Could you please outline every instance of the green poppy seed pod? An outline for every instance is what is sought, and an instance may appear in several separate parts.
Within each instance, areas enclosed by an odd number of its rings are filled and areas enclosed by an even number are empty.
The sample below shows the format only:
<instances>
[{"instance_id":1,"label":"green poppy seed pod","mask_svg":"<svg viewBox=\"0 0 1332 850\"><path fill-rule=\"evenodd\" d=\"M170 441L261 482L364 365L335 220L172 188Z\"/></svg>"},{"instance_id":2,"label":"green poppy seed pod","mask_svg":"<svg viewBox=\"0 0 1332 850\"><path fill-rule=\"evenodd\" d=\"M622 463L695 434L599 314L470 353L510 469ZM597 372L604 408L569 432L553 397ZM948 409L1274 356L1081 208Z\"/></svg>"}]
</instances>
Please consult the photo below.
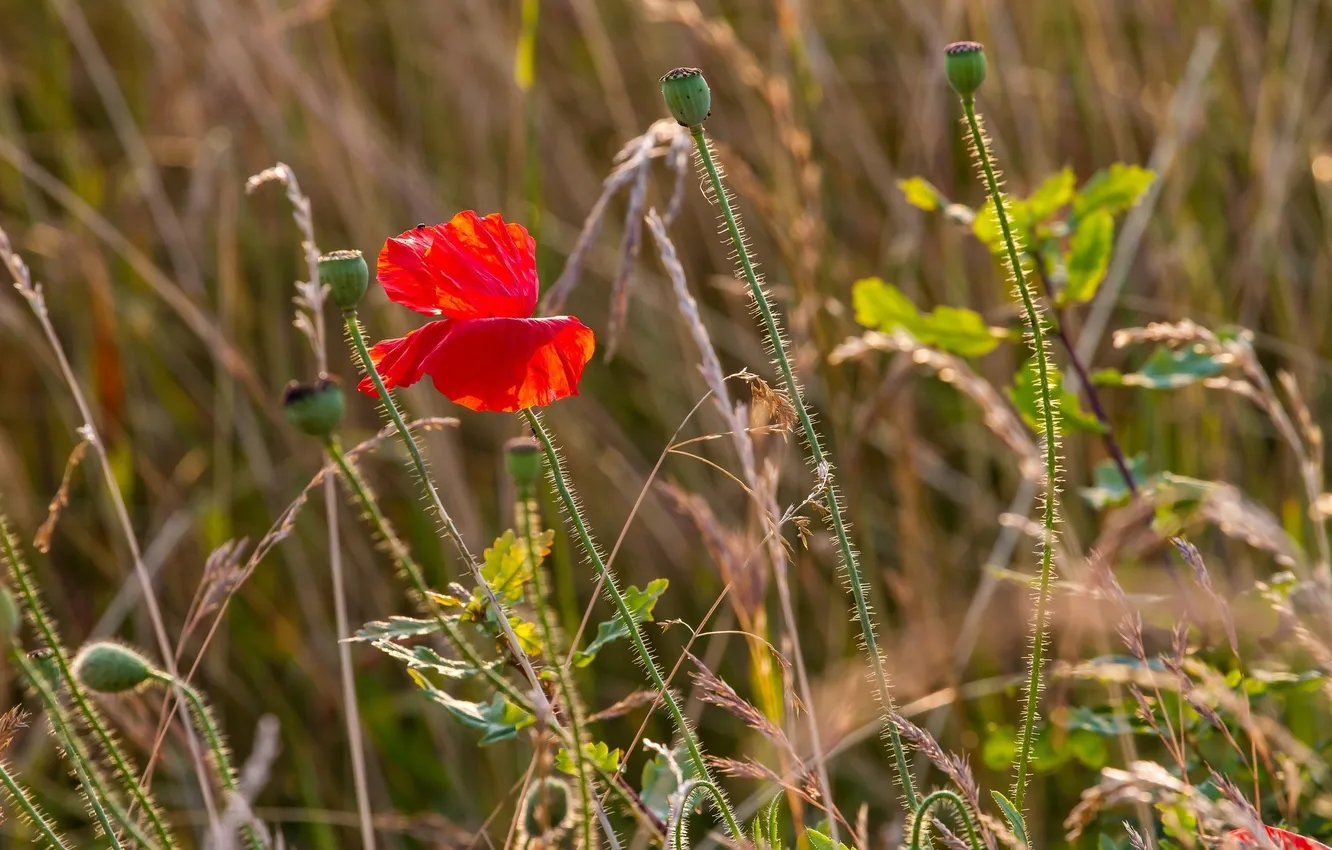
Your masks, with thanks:
<instances>
[{"instance_id":1,"label":"green poppy seed pod","mask_svg":"<svg viewBox=\"0 0 1332 850\"><path fill-rule=\"evenodd\" d=\"M505 443L505 459L507 471L520 490L526 491L535 487L541 473L541 452L539 444L531 437L518 437Z\"/></svg>"},{"instance_id":2,"label":"green poppy seed pod","mask_svg":"<svg viewBox=\"0 0 1332 850\"><path fill-rule=\"evenodd\" d=\"M0 583L0 647L6 646L14 641L17 636L21 623L22 615L16 599L8 587Z\"/></svg>"},{"instance_id":3,"label":"green poppy seed pod","mask_svg":"<svg viewBox=\"0 0 1332 850\"><path fill-rule=\"evenodd\" d=\"M368 267L360 251L356 250L339 250L320 256L318 263L319 280L322 284L328 287L329 295L334 304L345 311L354 309L366 292L369 279Z\"/></svg>"},{"instance_id":4,"label":"green poppy seed pod","mask_svg":"<svg viewBox=\"0 0 1332 850\"><path fill-rule=\"evenodd\" d=\"M312 436L327 437L333 434L339 426L345 407L345 397L340 381L334 377L325 374L312 384L293 381L287 385L283 395L282 404L288 421L299 430Z\"/></svg>"},{"instance_id":5,"label":"green poppy seed pod","mask_svg":"<svg viewBox=\"0 0 1332 850\"><path fill-rule=\"evenodd\" d=\"M74 658L73 669L74 676L85 688L100 693L119 693L135 689L156 676L157 672L147 660L135 650L114 642L103 641L85 645Z\"/></svg>"},{"instance_id":6,"label":"green poppy seed pod","mask_svg":"<svg viewBox=\"0 0 1332 850\"><path fill-rule=\"evenodd\" d=\"M532 837L540 837L549 835L564 827L572 812L573 805L569 788L565 782L555 777L547 777L532 783L523 802L523 825L527 834Z\"/></svg>"},{"instance_id":7,"label":"green poppy seed pod","mask_svg":"<svg viewBox=\"0 0 1332 850\"><path fill-rule=\"evenodd\" d=\"M985 80L987 71L987 62L982 45L978 42L962 41L948 45L945 49L945 70L949 83L963 99L970 98Z\"/></svg>"},{"instance_id":8,"label":"green poppy seed pod","mask_svg":"<svg viewBox=\"0 0 1332 850\"><path fill-rule=\"evenodd\" d=\"M710 89L699 68L676 68L661 77L662 92L671 115L682 125L692 129L700 126L711 114L711 100Z\"/></svg>"}]
</instances>

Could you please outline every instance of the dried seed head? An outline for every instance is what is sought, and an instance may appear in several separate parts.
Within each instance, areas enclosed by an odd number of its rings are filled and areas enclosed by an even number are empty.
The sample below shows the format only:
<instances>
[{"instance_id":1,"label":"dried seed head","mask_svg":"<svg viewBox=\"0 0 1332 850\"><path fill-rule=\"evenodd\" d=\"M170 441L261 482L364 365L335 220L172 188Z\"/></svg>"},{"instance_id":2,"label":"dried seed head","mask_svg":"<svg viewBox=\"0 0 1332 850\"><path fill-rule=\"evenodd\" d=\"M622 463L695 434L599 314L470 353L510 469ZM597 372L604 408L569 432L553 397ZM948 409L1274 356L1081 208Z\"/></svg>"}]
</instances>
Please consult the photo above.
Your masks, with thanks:
<instances>
[{"instance_id":1,"label":"dried seed head","mask_svg":"<svg viewBox=\"0 0 1332 850\"><path fill-rule=\"evenodd\" d=\"M660 81L664 98L671 114L679 124L691 128L699 127L710 115L711 96L709 87L699 68L676 68L663 76Z\"/></svg>"},{"instance_id":2,"label":"dried seed head","mask_svg":"<svg viewBox=\"0 0 1332 850\"><path fill-rule=\"evenodd\" d=\"M985 80L987 71L987 63L983 47L979 42L963 41L948 45L945 49L945 72L950 84L963 99L970 98Z\"/></svg>"},{"instance_id":3,"label":"dried seed head","mask_svg":"<svg viewBox=\"0 0 1332 850\"><path fill-rule=\"evenodd\" d=\"M328 287L331 300L343 311L354 309L366 292L368 285L368 268L360 250L339 250L321 256L318 261L318 268L320 283Z\"/></svg>"},{"instance_id":4,"label":"dried seed head","mask_svg":"<svg viewBox=\"0 0 1332 850\"><path fill-rule=\"evenodd\" d=\"M120 693L134 689L158 675L152 665L136 651L118 643L104 641L89 644L82 648L74 659L73 672L76 679L89 690L100 693Z\"/></svg>"},{"instance_id":5,"label":"dried seed head","mask_svg":"<svg viewBox=\"0 0 1332 850\"><path fill-rule=\"evenodd\" d=\"M508 441L505 445L505 459L507 471L521 491L529 490L535 486L541 472L541 457L539 444L531 437L519 437Z\"/></svg>"},{"instance_id":6,"label":"dried seed head","mask_svg":"<svg viewBox=\"0 0 1332 850\"><path fill-rule=\"evenodd\" d=\"M327 437L336 431L344 413L345 399L341 383L335 377L324 374L316 382L304 384L296 381L290 382L284 390L282 404L288 421L299 430L312 436Z\"/></svg>"}]
</instances>

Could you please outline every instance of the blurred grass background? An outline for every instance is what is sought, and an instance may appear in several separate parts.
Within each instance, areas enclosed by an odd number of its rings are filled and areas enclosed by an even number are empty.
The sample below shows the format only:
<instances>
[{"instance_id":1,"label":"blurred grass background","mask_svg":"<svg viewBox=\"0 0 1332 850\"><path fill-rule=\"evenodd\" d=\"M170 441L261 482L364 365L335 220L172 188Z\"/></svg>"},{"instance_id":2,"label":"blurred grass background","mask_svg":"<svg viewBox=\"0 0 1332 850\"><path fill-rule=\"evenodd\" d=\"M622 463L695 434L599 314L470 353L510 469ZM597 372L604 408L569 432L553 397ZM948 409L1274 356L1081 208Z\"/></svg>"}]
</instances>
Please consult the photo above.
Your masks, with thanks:
<instances>
[{"instance_id":1,"label":"blurred grass background","mask_svg":"<svg viewBox=\"0 0 1332 850\"><path fill-rule=\"evenodd\" d=\"M1012 191L1023 194L1064 164L1083 178L1117 160L1145 165L1163 143L1174 149L1110 327L1189 316L1204 324L1235 321L1255 329L1263 355L1295 371L1322 422L1332 267L1332 96L1328 92L1332 8L1312 0L940 0L429 0L0 0L0 220L45 285L54 320L94 401L171 624L180 627L210 551L232 537L258 538L319 467L319 451L283 425L275 401L282 384L314 368L291 319L292 282L304 272L298 234L278 188L244 195L244 178L280 160L290 164L313 201L320 249L355 247L374 255L387 235L470 208L524 222L538 238L542 281L555 281L620 146L664 115L656 78L676 65L702 66L715 92L711 122L769 281L791 314L792 341L839 464L881 617L900 702L1022 667L1027 621L1020 592L1002 589L986 609L976 658L955 671L954 641L1019 478L1014 461L955 392L887 360L829 367L824 356L855 328L848 297L854 279L879 274L925 304L969 305L1001 324L1013 315L1000 272L979 243L906 204L894 181L920 173L957 201L979 204L939 57L945 42L968 37L987 44L992 74L979 100ZM284 749L260 807L302 848L351 846L355 817L341 715L322 515L313 509L244 586L198 672L242 755L262 713L279 719ZM632 304L615 359L593 361L579 397L550 410L594 526L613 543L666 442L705 390L651 243L632 262ZM522 743L480 750L418 695L395 663L361 649L355 653L374 797L388 847L463 846L528 764ZM1194 390L1161 396L1114 389L1105 396L1122 443L1160 469L1235 483L1281 518L1296 541L1306 539L1296 465L1243 403ZM18 531L31 540L74 444L77 414L19 297L0 292L0 493ZM80 471L49 557L34 562L71 641L101 628L150 645L134 606L128 559L95 479ZM795 558L803 644L816 675L823 724L836 740L874 712L830 551L818 540ZM616 558L626 582L672 579L657 618L699 621L723 585L695 526L651 489ZM504 528L510 512L497 450L517 420L464 414L460 428L432 435L429 446L448 506L475 548ZM674 237L728 369L769 370L709 207L691 182ZM354 623L407 610L387 565L348 511L344 530ZM567 309L602 334L622 253L624 197L616 197ZM440 584L455 576L393 448L366 469ZM893 794L888 764L871 734L833 763L843 810L869 803L873 824L889 824ZM1015 722L1014 689L946 704L945 745L975 755L992 726ZM716 469L673 455L662 476L704 496L725 525L745 525L745 495ZM1090 540L1099 521L1074 495L1103 453L1093 438L1066 440L1070 529ZM594 711L642 684L626 648L616 647L582 682ZM1203 547L1221 584L1238 587L1273 570L1271 559L1216 536ZM1079 769L1040 779L1035 822L1049 838L1093 772ZM576 621L591 594L591 578L561 542L556 548L565 619ZM700 729L713 752L733 756L750 745L731 718L706 712ZM734 682L749 682L748 657L736 640L716 637L701 652ZM1221 44L1186 110L1174 109L1191 54L1213 37ZM362 313L376 338L409 330L411 317L376 294ZM146 748L157 706L146 698L114 707L129 739ZM784 465L785 502L808 491L795 447L770 437L764 452ZM158 787L171 810L190 811L188 766L169 759ZM425 386L403 394L415 416L459 413ZM1003 386L1017 364L1007 348L980 363L983 376ZM370 401L354 401L347 441L378 428ZM20 754L31 776L52 759L39 740ZM600 730L612 746L633 736L637 715ZM648 203L665 206L673 180L658 166ZM669 662L682 642L679 628L658 639ZM695 448L724 466L734 462L720 443ZM719 430L705 408L684 435ZM1106 341L1095 365L1127 365ZM350 360L338 349L334 369L351 379ZM1003 788L1008 780L981 768L983 784ZM1059 657L1084 651L1056 636Z\"/></svg>"}]
</instances>

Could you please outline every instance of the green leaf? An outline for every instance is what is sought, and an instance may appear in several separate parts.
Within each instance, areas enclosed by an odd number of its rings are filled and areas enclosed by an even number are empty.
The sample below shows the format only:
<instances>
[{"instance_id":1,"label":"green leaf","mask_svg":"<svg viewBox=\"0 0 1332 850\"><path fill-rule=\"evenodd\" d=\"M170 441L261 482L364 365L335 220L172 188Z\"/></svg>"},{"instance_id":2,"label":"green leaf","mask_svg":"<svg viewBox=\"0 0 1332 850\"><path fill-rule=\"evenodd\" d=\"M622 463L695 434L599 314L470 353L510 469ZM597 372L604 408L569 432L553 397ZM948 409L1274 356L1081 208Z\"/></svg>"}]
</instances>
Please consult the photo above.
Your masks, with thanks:
<instances>
[{"instance_id":1,"label":"green leaf","mask_svg":"<svg viewBox=\"0 0 1332 850\"><path fill-rule=\"evenodd\" d=\"M838 841L835 846L831 837L811 827L806 828L806 836L809 846L814 850L851 850L849 846Z\"/></svg>"},{"instance_id":2,"label":"green leaf","mask_svg":"<svg viewBox=\"0 0 1332 850\"><path fill-rule=\"evenodd\" d=\"M618 749L610 750L607 744L603 742L585 742L582 746L583 758L594 767L608 773L613 773L619 769L620 762L622 755L622 750ZM557 753L555 765L558 770L570 775L577 775L577 767L569 751L562 747Z\"/></svg>"},{"instance_id":3,"label":"green leaf","mask_svg":"<svg viewBox=\"0 0 1332 850\"><path fill-rule=\"evenodd\" d=\"M428 646L405 647L386 639L373 641L373 646L388 655L406 663L409 669L418 670L430 670L452 679L462 679L475 675L481 671L465 661L444 658Z\"/></svg>"},{"instance_id":4,"label":"green leaf","mask_svg":"<svg viewBox=\"0 0 1332 850\"><path fill-rule=\"evenodd\" d=\"M1037 402L1039 395L1039 380L1033 359L1028 359L1014 377L1014 384L1007 389L1008 397L1023 420L1033 432L1040 433L1041 419ZM1105 427L1097 418L1082 407L1080 397L1069 389L1066 378L1055 368L1052 379L1057 388L1054 394L1057 399L1062 422L1068 429L1100 434L1105 433Z\"/></svg>"},{"instance_id":5,"label":"green leaf","mask_svg":"<svg viewBox=\"0 0 1332 850\"><path fill-rule=\"evenodd\" d=\"M1175 349L1165 346L1159 346L1137 372L1123 375L1121 380L1123 385L1155 389L1172 389L1188 385L1221 373L1226 366L1211 355L1192 346Z\"/></svg>"},{"instance_id":6,"label":"green leaf","mask_svg":"<svg viewBox=\"0 0 1332 850\"><path fill-rule=\"evenodd\" d=\"M1029 218L1033 224L1039 224L1054 216L1058 211L1071 202L1074 196L1076 179L1072 167L1066 167L1042 182L1026 201Z\"/></svg>"},{"instance_id":7,"label":"green leaf","mask_svg":"<svg viewBox=\"0 0 1332 850\"><path fill-rule=\"evenodd\" d=\"M917 176L898 181L897 185L911 205L926 211L935 211L947 204L947 200L938 189L921 177Z\"/></svg>"},{"instance_id":8,"label":"green leaf","mask_svg":"<svg viewBox=\"0 0 1332 850\"><path fill-rule=\"evenodd\" d=\"M963 357L978 357L988 353L996 347L999 341L979 313L969 309L940 305L922 319L920 330L917 336L923 342Z\"/></svg>"},{"instance_id":9,"label":"green leaf","mask_svg":"<svg viewBox=\"0 0 1332 850\"><path fill-rule=\"evenodd\" d=\"M918 336L923 317L914 303L896 287L878 278L865 278L853 284L852 297L856 321L862 325L888 334L901 329Z\"/></svg>"},{"instance_id":10,"label":"green leaf","mask_svg":"<svg viewBox=\"0 0 1332 850\"><path fill-rule=\"evenodd\" d=\"M1107 170L1098 171L1083 187L1073 202L1075 215L1080 219L1097 211L1103 211L1113 215L1134 205L1155 179L1155 174L1151 171L1138 166L1115 163Z\"/></svg>"},{"instance_id":11,"label":"green leaf","mask_svg":"<svg viewBox=\"0 0 1332 850\"><path fill-rule=\"evenodd\" d=\"M1098 836L1097 846L1099 850L1122 850L1122 845L1114 839L1110 838L1107 833L1102 832Z\"/></svg>"},{"instance_id":12,"label":"green leaf","mask_svg":"<svg viewBox=\"0 0 1332 850\"><path fill-rule=\"evenodd\" d=\"M403 638L431 634L439 630L439 625L434 619L421 619L399 616L392 616L388 620L374 621L367 623L349 640L373 642L384 640L397 640Z\"/></svg>"},{"instance_id":13,"label":"green leaf","mask_svg":"<svg viewBox=\"0 0 1332 850\"><path fill-rule=\"evenodd\" d=\"M431 700L443 706L447 712L462 724L485 732L478 744L485 746L514 738L519 730L532 724L535 720L532 715L509 701L503 694L496 693L489 702L471 702L458 699L443 691L426 684L424 688ZM424 680L417 674L416 679L419 686Z\"/></svg>"},{"instance_id":14,"label":"green leaf","mask_svg":"<svg viewBox=\"0 0 1332 850\"><path fill-rule=\"evenodd\" d=\"M509 529L484 551L481 576L502 604L510 605L522 600L524 585L532 579L532 573L527 561L525 547L518 545L515 533ZM484 598L484 594L478 588L474 593L474 598Z\"/></svg>"},{"instance_id":15,"label":"green leaf","mask_svg":"<svg viewBox=\"0 0 1332 850\"><path fill-rule=\"evenodd\" d=\"M1023 845L1030 846L1024 821L1022 815L1012 803L1000 792L996 790L991 790L992 796L1007 820L1013 833Z\"/></svg>"},{"instance_id":16,"label":"green leaf","mask_svg":"<svg viewBox=\"0 0 1332 850\"><path fill-rule=\"evenodd\" d=\"M1135 731L1128 718L1121 714L1109 713L1099 713L1087 706L1068 707L1065 717L1065 726L1072 731L1082 731L1105 737L1116 737L1122 734L1130 734Z\"/></svg>"},{"instance_id":17,"label":"green leaf","mask_svg":"<svg viewBox=\"0 0 1332 850\"><path fill-rule=\"evenodd\" d=\"M526 621L515 615L509 615L509 622L523 652L530 656L541 656L544 651L544 643L535 623Z\"/></svg>"},{"instance_id":18,"label":"green leaf","mask_svg":"<svg viewBox=\"0 0 1332 850\"><path fill-rule=\"evenodd\" d=\"M1080 219L1071 238L1067 263L1067 283L1062 294L1064 303L1085 303L1093 298L1105 277L1113 249L1114 221L1111 214L1102 210L1094 212Z\"/></svg>"},{"instance_id":19,"label":"green leaf","mask_svg":"<svg viewBox=\"0 0 1332 850\"><path fill-rule=\"evenodd\" d=\"M1108 761L1108 749L1105 738L1093 732L1085 730L1075 730L1070 733L1067 741L1069 749L1075 758L1085 766L1093 770L1100 770Z\"/></svg>"},{"instance_id":20,"label":"green leaf","mask_svg":"<svg viewBox=\"0 0 1332 850\"><path fill-rule=\"evenodd\" d=\"M972 225L973 234L994 253L1001 253L1006 247L997 218L992 197L977 212ZM1015 231L1014 236L1024 244L1031 242L1025 232L1028 228L1027 223L1030 219L1030 209L1027 202L1004 195L1006 209L1010 226Z\"/></svg>"},{"instance_id":21,"label":"green leaf","mask_svg":"<svg viewBox=\"0 0 1332 850\"><path fill-rule=\"evenodd\" d=\"M982 747L982 760L985 765L992 770L1003 770L1011 764L1017 752L1016 731L1011 725L997 725L990 728Z\"/></svg>"},{"instance_id":22,"label":"green leaf","mask_svg":"<svg viewBox=\"0 0 1332 850\"><path fill-rule=\"evenodd\" d=\"M652 580L643 591L631 585L624 592L625 600L635 623L649 622L653 620L652 613L659 598L668 586L668 580L663 578ZM629 629L617 617L611 620L602 622L599 626L596 638L584 649L574 652L574 663L576 667L587 667L604 646L616 640L629 636Z\"/></svg>"},{"instance_id":23,"label":"green leaf","mask_svg":"<svg viewBox=\"0 0 1332 850\"><path fill-rule=\"evenodd\" d=\"M1096 466L1093 473L1094 486L1082 489L1081 494L1093 508L1100 510L1125 504L1131 499L1131 492L1113 459L1106 459ZM1126 459L1126 466L1136 485L1140 488L1148 487L1152 480L1146 469L1146 456L1142 453Z\"/></svg>"},{"instance_id":24,"label":"green leaf","mask_svg":"<svg viewBox=\"0 0 1332 850\"><path fill-rule=\"evenodd\" d=\"M658 753L644 764L641 775L640 786L640 797L644 805L663 821L669 820L671 815L671 797L679 789L681 776L686 782L697 777L693 763L689 760L686 748L681 744L672 751L669 759L664 753Z\"/></svg>"}]
</instances>

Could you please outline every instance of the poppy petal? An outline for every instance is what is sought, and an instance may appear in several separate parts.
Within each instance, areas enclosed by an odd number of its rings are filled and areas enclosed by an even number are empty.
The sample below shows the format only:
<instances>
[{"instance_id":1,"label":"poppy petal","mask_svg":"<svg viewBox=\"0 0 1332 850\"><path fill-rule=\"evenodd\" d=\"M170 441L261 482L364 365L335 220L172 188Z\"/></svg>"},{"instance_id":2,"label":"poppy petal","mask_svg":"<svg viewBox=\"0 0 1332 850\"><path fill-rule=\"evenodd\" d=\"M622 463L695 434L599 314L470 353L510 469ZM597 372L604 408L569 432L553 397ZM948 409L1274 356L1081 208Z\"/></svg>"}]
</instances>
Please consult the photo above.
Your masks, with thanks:
<instances>
[{"instance_id":1,"label":"poppy petal","mask_svg":"<svg viewBox=\"0 0 1332 850\"><path fill-rule=\"evenodd\" d=\"M383 340L370 348L371 360L384 382L386 389L409 386L420 380L423 374L423 365L430 354L447 336L454 323L448 319L429 323L401 338ZM372 396L378 395L371 377L365 376L358 385L359 390Z\"/></svg>"},{"instance_id":2,"label":"poppy petal","mask_svg":"<svg viewBox=\"0 0 1332 850\"><path fill-rule=\"evenodd\" d=\"M535 241L521 224L506 224L498 213L481 217L471 210L456 214L449 222L432 226L419 226L387 240L378 258L377 277L390 299L421 314L459 319L499 317L525 318L531 316L537 302L538 284L535 260Z\"/></svg>"},{"instance_id":3,"label":"poppy petal","mask_svg":"<svg viewBox=\"0 0 1332 850\"><path fill-rule=\"evenodd\" d=\"M1274 844L1281 850L1329 850L1328 846L1315 840L1280 828L1264 825L1264 829ZM1228 835L1246 846L1258 847L1259 843L1249 831L1241 828L1232 830Z\"/></svg>"},{"instance_id":4,"label":"poppy petal","mask_svg":"<svg viewBox=\"0 0 1332 850\"><path fill-rule=\"evenodd\" d=\"M514 412L526 408L547 405L559 399L578 394L578 382L595 349L594 333L575 318L562 316L547 318L493 318L453 322L450 331L429 351L422 366L440 392L459 405L478 411Z\"/></svg>"}]
</instances>

